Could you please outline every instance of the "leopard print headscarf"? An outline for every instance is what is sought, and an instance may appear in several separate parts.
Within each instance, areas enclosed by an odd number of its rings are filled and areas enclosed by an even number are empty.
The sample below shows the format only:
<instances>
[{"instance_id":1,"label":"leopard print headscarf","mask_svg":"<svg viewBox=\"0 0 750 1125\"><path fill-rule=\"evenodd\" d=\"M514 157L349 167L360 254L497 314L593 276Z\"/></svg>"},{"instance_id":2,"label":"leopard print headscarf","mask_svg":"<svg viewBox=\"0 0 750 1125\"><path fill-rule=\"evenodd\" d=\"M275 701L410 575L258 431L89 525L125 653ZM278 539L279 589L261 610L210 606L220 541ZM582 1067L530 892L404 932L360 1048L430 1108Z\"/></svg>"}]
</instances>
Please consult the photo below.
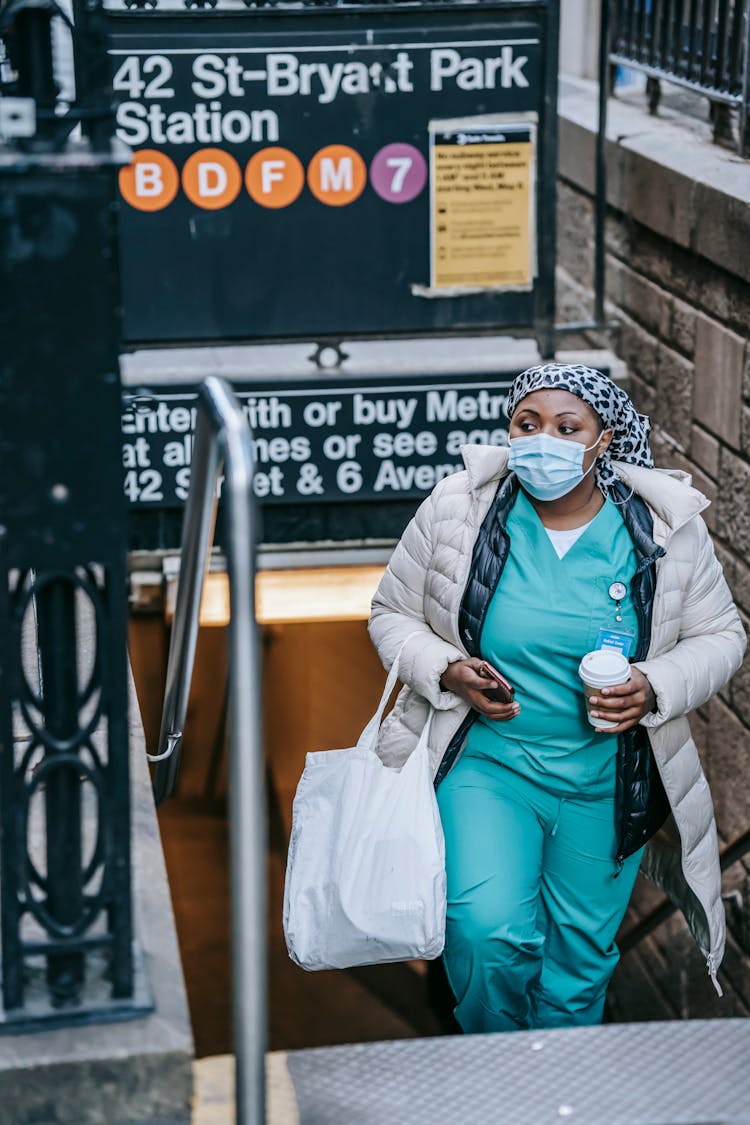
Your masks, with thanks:
<instances>
[{"instance_id":1,"label":"leopard print headscarf","mask_svg":"<svg viewBox=\"0 0 750 1125\"><path fill-rule=\"evenodd\" d=\"M607 376L596 370L580 364L575 365L549 363L528 369L516 377L511 387L505 408L508 418L512 417L522 400L532 392L547 388L564 390L574 394L588 404L598 414L604 428L613 430L612 441L604 454L598 458L595 471L598 485L605 494L618 479L610 464L610 460L618 460L652 469L654 464L648 440L651 425L648 417L638 413L627 393Z\"/></svg>"}]
</instances>

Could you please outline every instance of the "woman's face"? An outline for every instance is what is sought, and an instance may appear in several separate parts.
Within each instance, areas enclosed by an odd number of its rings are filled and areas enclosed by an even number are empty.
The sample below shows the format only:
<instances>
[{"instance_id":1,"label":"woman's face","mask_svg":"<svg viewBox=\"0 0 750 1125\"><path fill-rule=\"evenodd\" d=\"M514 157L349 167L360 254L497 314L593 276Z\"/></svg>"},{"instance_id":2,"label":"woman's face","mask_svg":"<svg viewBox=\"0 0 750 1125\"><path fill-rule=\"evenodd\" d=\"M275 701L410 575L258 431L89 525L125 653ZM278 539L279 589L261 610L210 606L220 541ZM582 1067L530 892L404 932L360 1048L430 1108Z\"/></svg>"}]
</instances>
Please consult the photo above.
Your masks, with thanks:
<instances>
[{"instance_id":1,"label":"woman's face","mask_svg":"<svg viewBox=\"0 0 750 1125\"><path fill-rule=\"evenodd\" d=\"M518 405L510 421L509 434L510 439L530 436L541 433L561 439L578 442L589 449L584 455L583 468L587 470L596 457L609 446L612 436L611 429L602 430L600 418L589 405L572 393L559 389L542 389L529 394Z\"/></svg>"}]
</instances>

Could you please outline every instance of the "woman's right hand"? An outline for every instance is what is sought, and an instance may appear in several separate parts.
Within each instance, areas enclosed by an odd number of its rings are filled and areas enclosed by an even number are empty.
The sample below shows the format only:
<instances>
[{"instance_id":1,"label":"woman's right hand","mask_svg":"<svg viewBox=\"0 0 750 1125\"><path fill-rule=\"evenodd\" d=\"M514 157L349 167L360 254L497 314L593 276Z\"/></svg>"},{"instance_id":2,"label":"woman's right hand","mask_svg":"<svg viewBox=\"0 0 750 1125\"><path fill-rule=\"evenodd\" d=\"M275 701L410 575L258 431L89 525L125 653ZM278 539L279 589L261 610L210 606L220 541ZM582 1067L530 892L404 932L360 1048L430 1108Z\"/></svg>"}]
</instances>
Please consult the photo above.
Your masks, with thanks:
<instances>
[{"instance_id":1,"label":"woman's right hand","mask_svg":"<svg viewBox=\"0 0 750 1125\"><path fill-rule=\"evenodd\" d=\"M440 679L440 685L443 690L456 693L469 703L472 708L491 721L507 721L515 717L520 711L520 706L517 702L503 703L490 699L486 693L493 690L493 682L480 674L481 660L475 656L450 663Z\"/></svg>"}]
</instances>

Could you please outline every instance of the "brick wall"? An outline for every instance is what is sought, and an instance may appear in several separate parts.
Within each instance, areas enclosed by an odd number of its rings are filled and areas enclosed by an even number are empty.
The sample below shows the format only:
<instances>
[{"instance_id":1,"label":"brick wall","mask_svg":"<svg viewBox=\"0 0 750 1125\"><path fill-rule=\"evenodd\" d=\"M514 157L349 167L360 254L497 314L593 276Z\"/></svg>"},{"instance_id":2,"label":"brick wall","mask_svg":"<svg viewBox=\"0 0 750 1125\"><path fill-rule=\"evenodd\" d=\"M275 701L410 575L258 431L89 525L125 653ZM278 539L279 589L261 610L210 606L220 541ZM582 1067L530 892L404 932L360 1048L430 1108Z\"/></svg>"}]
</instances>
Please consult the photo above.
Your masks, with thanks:
<instances>
[{"instance_id":1,"label":"brick wall","mask_svg":"<svg viewBox=\"0 0 750 1125\"><path fill-rule=\"evenodd\" d=\"M744 202L732 192L737 156L704 145L687 129L680 144L680 121L658 121L616 104L608 151L607 284L608 312L621 323L611 338L593 337L591 342L611 345L629 368L629 390L638 408L652 417L652 444L657 464L685 469L712 503L705 516L746 627L750 621L750 345L750 199L746 185ZM705 967L679 914L658 928L646 942L622 958L610 991L609 1014L616 1019L750 1015L750 853L724 873L730 941L721 978L726 998L718 1000L708 982ZM581 84L568 116L563 97L559 191L559 319L590 317L592 293L593 221L590 175L593 153L593 97L589 116ZM750 660L730 684L691 720L714 799L723 848L750 829ZM624 932L662 900L656 890L640 880ZM691 147L696 178L689 173Z\"/></svg>"}]
</instances>

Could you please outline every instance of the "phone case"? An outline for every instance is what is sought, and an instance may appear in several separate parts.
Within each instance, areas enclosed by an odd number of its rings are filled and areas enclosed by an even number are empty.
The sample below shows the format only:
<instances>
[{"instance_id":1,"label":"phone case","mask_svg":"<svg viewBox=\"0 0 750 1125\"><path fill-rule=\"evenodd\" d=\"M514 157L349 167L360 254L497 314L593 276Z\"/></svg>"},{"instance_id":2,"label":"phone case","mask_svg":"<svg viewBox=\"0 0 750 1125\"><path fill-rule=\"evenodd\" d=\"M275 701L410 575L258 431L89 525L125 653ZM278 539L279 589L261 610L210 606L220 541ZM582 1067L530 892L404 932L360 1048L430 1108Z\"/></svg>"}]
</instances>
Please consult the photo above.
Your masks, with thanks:
<instances>
[{"instance_id":1,"label":"phone case","mask_svg":"<svg viewBox=\"0 0 750 1125\"><path fill-rule=\"evenodd\" d=\"M495 691L488 691L485 693L491 699L508 704L514 700L514 688L505 678L501 673L486 661L482 661L480 668L480 674L492 680L497 686Z\"/></svg>"}]
</instances>

